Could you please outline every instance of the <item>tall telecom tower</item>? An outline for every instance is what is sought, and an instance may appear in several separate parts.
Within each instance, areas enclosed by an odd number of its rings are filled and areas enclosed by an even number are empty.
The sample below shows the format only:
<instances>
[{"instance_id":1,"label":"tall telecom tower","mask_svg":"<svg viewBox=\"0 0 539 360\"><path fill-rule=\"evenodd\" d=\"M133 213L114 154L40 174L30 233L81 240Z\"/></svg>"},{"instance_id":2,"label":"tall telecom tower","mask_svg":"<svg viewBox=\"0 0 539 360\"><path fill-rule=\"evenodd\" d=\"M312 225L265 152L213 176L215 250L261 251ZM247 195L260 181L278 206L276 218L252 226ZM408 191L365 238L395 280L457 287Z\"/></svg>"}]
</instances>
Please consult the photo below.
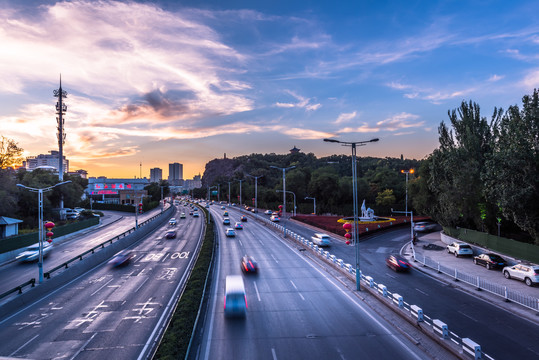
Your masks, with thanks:
<instances>
[{"instance_id":1,"label":"tall telecom tower","mask_svg":"<svg viewBox=\"0 0 539 360\"><path fill-rule=\"evenodd\" d=\"M64 121L63 116L67 110L67 105L63 103L63 99L67 97L67 91L62 90L61 79L61 73L60 75L60 84L59 89L53 90L54 98L55 96L58 100L56 104L57 124L57 128L58 132L57 134L59 150L59 164L58 169L59 177L59 181L62 182L64 173L63 164L63 146L65 142L65 135L63 127L64 125ZM63 195L60 201L60 208L64 208Z\"/></svg>"},{"instance_id":2,"label":"tall telecom tower","mask_svg":"<svg viewBox=\"0 0 539 360\"><path fill-rule=\"evenodd\" d=\"M56 110L57 118L56 116L57 124L57 128L58 132L57 134L59 150L59 165L58 169L59 175L59 181L63 181L63 145L65 142L65 136L63 127L64 125L64 121L63 116L67 110L67 105L63 103L63 99L67 97L67 91L62 90L61 79L61 74L60 77L60 85L59 89L53 90L54 98L55 96L58 100L56 104Z\"/></svg>"}]
</instances>

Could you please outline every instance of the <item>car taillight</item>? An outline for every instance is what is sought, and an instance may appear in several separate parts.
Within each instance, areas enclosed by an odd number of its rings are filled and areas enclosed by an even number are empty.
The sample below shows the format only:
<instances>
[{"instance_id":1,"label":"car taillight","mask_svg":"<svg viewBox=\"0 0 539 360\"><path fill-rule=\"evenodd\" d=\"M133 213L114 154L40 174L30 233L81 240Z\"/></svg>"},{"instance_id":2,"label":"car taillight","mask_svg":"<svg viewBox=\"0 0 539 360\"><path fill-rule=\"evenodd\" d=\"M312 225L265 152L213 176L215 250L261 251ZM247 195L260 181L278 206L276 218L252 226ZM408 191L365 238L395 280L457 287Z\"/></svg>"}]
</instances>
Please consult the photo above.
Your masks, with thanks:
<instances>
[{"instance_id":1,"label":"car taillight","mask_svg":"<svg viewBox=\"0 0 539 360\"><path fill-rule=\"evenodd\" d=\"M246 296L245 294L244 297L246 308L248 308Z\"/></svg>"},{"instance_id":2,"label":"car taillight","mask_svg":"<svg viewBox=\"0 0 539 360\"><path fill-rule=\"evenodd\" d=\"M245 263L243 264L245 271L248 271L248 268Z\"/></svg>"}]
</instances>

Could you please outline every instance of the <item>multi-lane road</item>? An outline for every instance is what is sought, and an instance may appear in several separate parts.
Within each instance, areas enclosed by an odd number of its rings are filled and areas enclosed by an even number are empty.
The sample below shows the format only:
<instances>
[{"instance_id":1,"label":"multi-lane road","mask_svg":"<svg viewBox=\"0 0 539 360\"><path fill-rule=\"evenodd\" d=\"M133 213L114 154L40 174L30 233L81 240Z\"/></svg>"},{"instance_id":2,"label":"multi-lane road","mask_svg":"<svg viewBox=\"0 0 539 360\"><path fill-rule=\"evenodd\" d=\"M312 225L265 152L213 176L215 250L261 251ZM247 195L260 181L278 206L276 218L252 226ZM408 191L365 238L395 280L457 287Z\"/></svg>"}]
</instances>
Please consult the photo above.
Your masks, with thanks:
<instances>
[{"instance_id":1,"label":"multi-lane road","mask_svg":"<svg viewBox=\"0 0 539 360\"><path fill-rule=\"evenodd\" d=\"M187 216L174 227L177 232L177 239L166 239L163 234L172 227L167 224L162 226L130 249L135 255L131 263L124 267L114 268L107 264L103 264L53 292L44 298L0 322L0 336L3 340L0 344L0 356L37 359L128 359L147 358L154 348L157 336L162 332L188 274L187 268L191 265L200 242L204 223L204 217L196 218Z\"/></svg>"},{"instance_id":2,"label":"multi-lane road","mask_svg":"<svg viewBox=\"0 0 539 360\"><path fill-rule=\"evenodd\" d=\"M204 333L197 351L197 359L235 359L244 358L267 359L339 359L378 358L423 359L430 358L392 326L376 316L347 288L309 261L295 248L281 239L267 227L251 218L237 234L236 238L225 238L224 231L226 227L217 221L219 237L219 252L209 308L204 325ZM245 254L252 256L257 260L260 270L258 275L244 276L248 307L246 319L229 319L224 317L224 280L227 275L241 274L240 265L241 257ZM223 210L213 205L211 209L214 218L223 219ZM239 221L240 212L229 210L231 222Z\"/></svg>"}]
</instances>

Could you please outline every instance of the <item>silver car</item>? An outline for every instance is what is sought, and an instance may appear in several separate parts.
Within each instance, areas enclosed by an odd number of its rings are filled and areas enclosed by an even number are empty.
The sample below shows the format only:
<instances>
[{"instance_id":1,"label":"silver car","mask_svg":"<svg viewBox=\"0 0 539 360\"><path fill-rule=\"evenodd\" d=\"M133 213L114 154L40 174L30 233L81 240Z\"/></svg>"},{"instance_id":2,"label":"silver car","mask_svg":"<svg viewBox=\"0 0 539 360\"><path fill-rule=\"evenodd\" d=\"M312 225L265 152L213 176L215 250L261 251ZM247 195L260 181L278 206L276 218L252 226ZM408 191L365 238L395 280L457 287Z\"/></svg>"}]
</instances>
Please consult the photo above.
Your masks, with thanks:
<instances>
[{"instance_id":1,"label":"silver car","mask_svg":"<svg viewBox=\"0 0 539 360\"><path fill-rule=\"evenodd\" d=\"M472 256L473 254L473 250L470 245L460 242L453 242L447 246L447 252L449 253L453 253L455 257L464 256Z\"/></svg>"},{"instance_id":2,"label":"silver car","mask_svg":"<svg viewBox=\"0 0 539 360\"><path fill-rule=\"evenodd\" d=\"M502 271L504 275L508 279L517 279L525 282L527 286L532 286L535 284L539 283L539 266L536 265L518 264L517 265L504 267Z\"/></svg>"},{"instance_id":3,"label":"silver car","mask_svg":"<svg viewBox=\"0 0 539 360\"><path fill-rule=\"evenodd\" d=\"M24 251L20 253L17 255L16 260L23 262L30 262L39 260L39 243L37 243L30 246ZM43 257L45 257L49 254L52 249L52 245L51 244L47 242L43 242Z\"/></svg>"}]
</instances>

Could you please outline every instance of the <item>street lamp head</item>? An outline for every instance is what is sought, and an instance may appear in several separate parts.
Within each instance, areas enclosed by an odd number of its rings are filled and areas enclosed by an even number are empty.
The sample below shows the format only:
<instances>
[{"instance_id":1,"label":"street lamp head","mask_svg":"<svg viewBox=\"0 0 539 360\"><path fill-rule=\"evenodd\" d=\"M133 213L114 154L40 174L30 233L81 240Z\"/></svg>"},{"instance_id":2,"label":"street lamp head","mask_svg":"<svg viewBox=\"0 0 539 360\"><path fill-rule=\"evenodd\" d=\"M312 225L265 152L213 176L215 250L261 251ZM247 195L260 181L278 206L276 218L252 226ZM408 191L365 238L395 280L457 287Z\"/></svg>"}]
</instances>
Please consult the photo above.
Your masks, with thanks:
<instances>
[{"instance_id":1,"label":"street lamp head","mask_svg":"<svg viewBox=\"0 0 539 360\"><path fill-rule=\"evenodd\" d=\"M370 142L378 142L379 140L379 138L373 138L375 139L371 139Z\"/></svg>"},{"instance_id":2,"label":"street lamp head","mask_svg":"<svg viewBox=\"0 0 539 360\"><path fill-rule=\"evenodd\" d=\"M322 140L325 142L339 143L341 141L334 139L332 139L326 138Z\"/></svg>"}]
</instances>

